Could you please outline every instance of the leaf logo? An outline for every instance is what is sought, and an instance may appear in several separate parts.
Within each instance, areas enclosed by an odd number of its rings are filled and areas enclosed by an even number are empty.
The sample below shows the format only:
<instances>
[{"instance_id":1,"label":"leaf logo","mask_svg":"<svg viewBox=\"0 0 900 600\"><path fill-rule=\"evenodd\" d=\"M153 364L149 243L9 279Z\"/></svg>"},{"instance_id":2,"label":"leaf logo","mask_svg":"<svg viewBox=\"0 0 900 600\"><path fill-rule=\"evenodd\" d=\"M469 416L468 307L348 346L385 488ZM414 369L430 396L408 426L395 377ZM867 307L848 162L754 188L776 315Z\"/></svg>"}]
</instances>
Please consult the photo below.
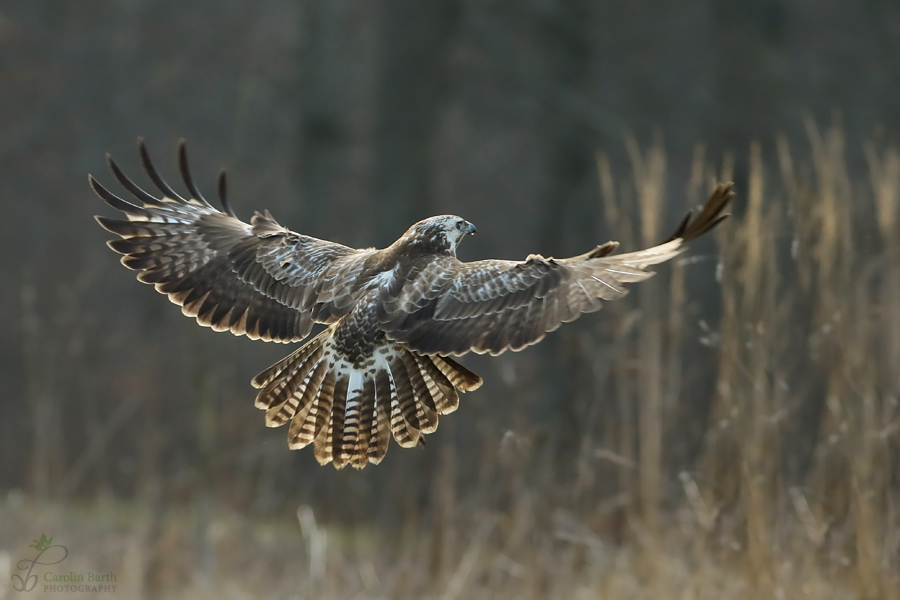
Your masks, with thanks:
<instances>
[{"instance_id":1,"label":"leaf logo","mask_svg":"<svg viewBox=\"0 0 900 600\"><path fill-rule=\"evenodd\" d=\"M34 547L37 551L41 552L45 550L51 546L53 538L52 537L48 539L45 534L42 533L40 540L33 540L34 544L29 545L29 547Z\"/></svg>"}]
</instances>

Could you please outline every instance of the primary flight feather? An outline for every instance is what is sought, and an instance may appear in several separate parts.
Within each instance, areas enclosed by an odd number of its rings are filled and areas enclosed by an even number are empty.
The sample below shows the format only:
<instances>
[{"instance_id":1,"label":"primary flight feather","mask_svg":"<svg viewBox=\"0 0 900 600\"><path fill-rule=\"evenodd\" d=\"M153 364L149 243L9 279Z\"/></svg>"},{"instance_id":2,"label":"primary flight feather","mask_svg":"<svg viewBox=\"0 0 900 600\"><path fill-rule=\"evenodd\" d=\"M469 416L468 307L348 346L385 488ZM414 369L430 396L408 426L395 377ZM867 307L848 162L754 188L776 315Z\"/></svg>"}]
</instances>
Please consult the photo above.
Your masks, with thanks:
<instances>
[{"instance_id":1,"label":"primary flight feather","mask_svg":"<svg viewBox=\"0 0 900 600\"><path fill-rule=\"evenodd\" d=\"M608 242L582 255L562 260L533 255L522 261L489 260L464 263L455 258L457 245L476 228L460 217L445 215L419 221L388 248L359 250L290 231L277 223L268 211L254 214L249 224L237 219L226 198L224 172L219 179L220 211L202 196L190 175L184 141L179 144L179 167L189 195L181 197L157 172L142 141L138 141L141 161L160 195L142 190L108 157L113 175L134 199L126 202L89 176L90 187L109 205L125 214L125 219L96 218L102 227L120 237L108 243L128 268L139 271L138 279L153 286L202 325L265 341L298 342L306 338L316 322L329 327L254 379L256 406L266 411L266 426L275 427L289 423L288 444L293 450L312 444L319 463L360 468L383 460L391 436L401 447L415 446L438 427L438 416L456 410L459 393L479 388L483 380L451 358L469 352L497 354L535 344L551 331L628 293L623 285L653 276L646 268L679 255L685 243L705 233L729 215L722 213L733 194L731 183L719 184L698 216L688 215L668 241L646 250L616 255L617 242Z\"/></svg>"}]
</instances>

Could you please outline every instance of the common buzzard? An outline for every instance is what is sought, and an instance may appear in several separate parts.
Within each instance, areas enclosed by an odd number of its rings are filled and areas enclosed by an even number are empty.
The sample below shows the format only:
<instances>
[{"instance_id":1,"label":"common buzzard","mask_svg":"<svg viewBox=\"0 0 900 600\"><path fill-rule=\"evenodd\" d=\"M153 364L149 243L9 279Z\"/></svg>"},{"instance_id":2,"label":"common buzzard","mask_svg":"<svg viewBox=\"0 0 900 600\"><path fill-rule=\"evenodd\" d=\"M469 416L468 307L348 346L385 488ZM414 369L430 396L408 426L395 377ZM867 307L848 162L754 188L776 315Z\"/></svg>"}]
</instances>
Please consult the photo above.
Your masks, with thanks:
<instances>
[{"instance_id":1,"label":"common buzzard","mask_svg":"<svg viewBox=\"0 0 900 600\"><path fill-rule=\"evenodd\" d=\"M617 242L607 242L580 256L558 260L531 254L525 261L488 260L464 263L456 259L456 248L466 235L476 233L474 224L452 215L430 217L411 226L396 242L383 249L356 249L290 231L277 223L268 211L254 214L249 224L237 219L226 198L224 171L219 178L220 211L204 198L190 176L184 142L179 143L179 167L189 195L181 196L157 173L141 140L138 147L144 168L162 196L141 189L107 156L113 175L134 199L130 202L116 196L90 176L89 183L98 196L125 215L125 220L96 217L101 226L122 238L108 243L126 265L203 326L267 341L301 342L316 323L328 325L323 331L253 379L257 407L266 411L266 426L277 427L289 422L288 443L293 450L312 444L318 463L361 468L384 459L391 435L401 447L415 446L438 427L438 416L456 410L459 393L478 389L483 380L452 358L469 352L497 354L534 344L566 322L601 308L601 300L615 300L626 295L625 283L641 281L653 275L645 268L678 256L686 242L700 236L729 215L722 213L733 193L731 183L719 184L700 213L692 220L690 212L670 239L650 249L616 255Z\"/></svg>"}]
</instances>

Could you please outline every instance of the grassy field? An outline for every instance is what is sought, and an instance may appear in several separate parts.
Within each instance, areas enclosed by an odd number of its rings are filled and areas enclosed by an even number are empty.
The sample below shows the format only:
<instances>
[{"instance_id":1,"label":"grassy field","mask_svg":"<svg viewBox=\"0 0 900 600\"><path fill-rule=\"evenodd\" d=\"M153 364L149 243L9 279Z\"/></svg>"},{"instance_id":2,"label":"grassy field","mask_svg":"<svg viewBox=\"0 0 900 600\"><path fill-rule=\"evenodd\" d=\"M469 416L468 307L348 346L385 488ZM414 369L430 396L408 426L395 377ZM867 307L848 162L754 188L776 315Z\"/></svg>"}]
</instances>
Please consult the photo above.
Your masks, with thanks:
<instances>
[{"instance_id":1,"label":"grassy field","mask_svg":"<svg viewBox=\"0 0 900 600\"><path fill-rule=\"evenodd\" d=\"M665 267L643 290L606 309L599 318L614 324L611 348L587 382L612 410L587 409L573 439L575 462L564 477L528 430L507 433L487 448L474 476L469 455L451 444L429 449L439 455L419 502L404 502L387 525L377 520L344 520L297 502L263 517L250 517L209 493L175 504L161 501L145 486L134 500L46 501L16 490L0 501L0 598L16 597L9 581L18 561L33 554L27 545L44 530L69 548L68 570L114 571L119 586L115 598L540 598L727 599L786 598L900 600L900 152L875 140L849 148L839 127L822 130L810 122L807 147L792 149L784 139L751 147L746 165L726 157L715 165L698 145L685 196L698 204L714 181L735 178L740 188L735 217L717 230L715 244ZM657 241L665 228L661 220L669 174L662 144L642 148L628 140L632 175L615 177L607 159L597 156L605 219L627 249ZM698 285L720 294L718 315L697 317ZM715 283L692 272L691 265L720 255ZM685 365L710 360L714 380L698 380ZM698 445L683 450L682 437L699 427ZM55 597L40 583L29 598ZM627 218L633 205L641 207L639 221ZM701 339L687 339L699 321Z\"/></svg>"}]
</instances>

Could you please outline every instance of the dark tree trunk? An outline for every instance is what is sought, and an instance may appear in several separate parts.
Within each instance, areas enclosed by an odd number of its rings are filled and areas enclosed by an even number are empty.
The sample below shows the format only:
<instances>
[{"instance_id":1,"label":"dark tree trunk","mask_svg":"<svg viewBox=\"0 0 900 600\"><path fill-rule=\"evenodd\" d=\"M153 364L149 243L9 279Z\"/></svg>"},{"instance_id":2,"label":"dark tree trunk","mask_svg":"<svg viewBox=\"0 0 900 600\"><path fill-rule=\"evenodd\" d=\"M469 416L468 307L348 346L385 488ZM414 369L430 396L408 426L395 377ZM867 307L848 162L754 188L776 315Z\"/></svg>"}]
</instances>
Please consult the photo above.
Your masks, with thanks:
<instances>
[{"instance_id":1,"label":"dark tree trunk","mask_svg":"<svg viewBox=\"0 0 900 600\"><path fill-rule=\"evenodd\" d=\"M373 187L373 207L375 215L377 241L388 244L402 234L402 228L431 214L431 199L432 143L438 122L437 113L449 94L451 85L447 56L459 19L461 7L457 0L438 0L427 2L412 0L383 0L382 5L382 74L378 99L378 114L375 135L375 167Z\"/></svg>"}]
</instances>

